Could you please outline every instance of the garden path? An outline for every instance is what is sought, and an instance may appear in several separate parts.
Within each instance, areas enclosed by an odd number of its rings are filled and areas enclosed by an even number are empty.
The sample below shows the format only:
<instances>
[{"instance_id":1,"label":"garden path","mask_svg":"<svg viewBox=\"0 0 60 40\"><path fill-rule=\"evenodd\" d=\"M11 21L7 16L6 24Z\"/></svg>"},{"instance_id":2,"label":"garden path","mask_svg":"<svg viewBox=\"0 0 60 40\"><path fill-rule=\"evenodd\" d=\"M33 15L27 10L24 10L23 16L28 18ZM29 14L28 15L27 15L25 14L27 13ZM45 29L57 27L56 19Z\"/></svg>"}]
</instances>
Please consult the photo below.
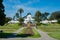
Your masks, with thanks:
<instances>
[{"instance_id":1,"label":"garden path","mask_svg":"<svg viewBox=\"0 0 60 40\"><path fill-rule=\"evenodd\" d=\"M41 36L40 40L58 40L56 39L55 39L47 35L47 33L40 30L41 29L36 29L34 26L35 30L37 30Z\"/></svg>"},{"instance_id":2,"label":"garden path","mask_svg":"<svg viewBox=\"0 0 60 40\"><path fill-rule=\"evenodd\" d=\"M55 39L47 35L48 34L44 32L39 29L36 29L34 26L34 29L38 31L41 36L40 38L12 38L4 39L0 39L1 40L58 40L56 39ZM25 28L23 27L24 28L20 28L20 29L12 33L17 33L14 35L18 35L16 34L18 33L23 29Z\"/></svg>"}]
</instances>

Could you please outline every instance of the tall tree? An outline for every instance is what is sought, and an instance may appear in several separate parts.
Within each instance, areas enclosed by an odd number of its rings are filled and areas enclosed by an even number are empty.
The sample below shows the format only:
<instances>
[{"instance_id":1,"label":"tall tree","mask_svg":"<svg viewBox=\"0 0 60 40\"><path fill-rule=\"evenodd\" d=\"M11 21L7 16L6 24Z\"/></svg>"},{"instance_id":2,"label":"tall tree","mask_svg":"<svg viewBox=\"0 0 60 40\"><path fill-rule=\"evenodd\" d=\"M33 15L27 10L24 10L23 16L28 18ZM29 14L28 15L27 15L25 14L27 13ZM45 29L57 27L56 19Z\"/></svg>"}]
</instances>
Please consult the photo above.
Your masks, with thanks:
<instances>
[{"instance_id":1,"label":"tall tree","mask_svg":"<svg viewBox=\"0 0 60 40\"><path fill-rule=\"evenodd\" d=\"M35 15L35 20L36 22L40 22L40 20L41 12L39 11L37 11Z\"/></svg>"},{"instance_id":2,"label":"tall tree","mask_svg":"<svg viewBox=\"0 0 60 40\"><path fill-rule=\"evenodd\" d=\"M19 12L19 14L17 13L17 15L16 16L18 16L20 18L18 19L21 25L21 26L24 19L23 20L22 14L24 11L21 7L18 11ZM19 15L20 14L20 15Z\"/></svg>"},{"instance_id":3,"label":"tall tree","mask_svg":"<svg viewBox=\"0 0 60 40\"><path fill-rule=\"evenodd\" d=\"M49 13L47 12L43 13L41 16L41 20L47 20Z\"/></svg>"},{"instance_id":4,"label":"tall tree","mask_svg":"<svg viewBox=\"0 0 60 40\"><path fill-rule=\"evenodd\" d=\"M17 11L20 13L20 19L22 17L22 13L25 11L21 8Z\"/></svg>"},{"instance_id":5,"label":"tall tree","mask_svg":"<svg viewBox=\"0 0 60 40\"><path fill-rule=\"evenodd\" d=\"M46 12L45 13L46 19L47 17L49 14L50 13Z\"/></svg>"},{"instance_id":6,"label":"tall tree","mask_svg":"<svg viewBox=\"0 0 60 40\"><path fill-rule=\"evenodd\" d=\"M55 11L57 12L53 12L50 17L51 20L56 19L58 19L56 20L60 19L60 11Z\"/></svg>"},{"instance_id":7,"label":"tall tree","mask_svg":"<svg viewBox=\"0 0 60 40\"><path fill-rule=\"evenodd\" d=\"M5 10L4 9L3 0L0 0L0 24L1 26L5 24L5 17L6 19L5 15L6 16L4 13Z\"/></svg>"}]
</instances>

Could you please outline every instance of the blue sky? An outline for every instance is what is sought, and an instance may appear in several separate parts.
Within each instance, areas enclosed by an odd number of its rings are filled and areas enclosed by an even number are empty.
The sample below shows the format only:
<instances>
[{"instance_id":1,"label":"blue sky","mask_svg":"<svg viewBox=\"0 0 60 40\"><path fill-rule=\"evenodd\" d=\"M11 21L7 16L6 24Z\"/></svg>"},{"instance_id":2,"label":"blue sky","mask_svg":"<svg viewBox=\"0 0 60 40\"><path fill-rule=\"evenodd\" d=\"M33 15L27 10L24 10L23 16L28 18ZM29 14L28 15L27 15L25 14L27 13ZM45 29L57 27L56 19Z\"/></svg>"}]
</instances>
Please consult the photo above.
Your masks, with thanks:
<instances>
[{"instance_id":1,"label":"blue sky","mask_svg":"<svg viewBox=\"0 0 60 40\"><path fill-rule=\"evenodd\" d=\"M51 13L55 11L59 11L60 9L60 0L3 0L3 3L5 7L5 12L6 16L11 17L12 17L16 14L14 13L17 13L17 11L19 8L23 8L24 9L24 13L21 15L25 16L29 11L32 15L33 17L35 13L38 9L41 13L47 12Z\"/></svg>"}]
</instances>

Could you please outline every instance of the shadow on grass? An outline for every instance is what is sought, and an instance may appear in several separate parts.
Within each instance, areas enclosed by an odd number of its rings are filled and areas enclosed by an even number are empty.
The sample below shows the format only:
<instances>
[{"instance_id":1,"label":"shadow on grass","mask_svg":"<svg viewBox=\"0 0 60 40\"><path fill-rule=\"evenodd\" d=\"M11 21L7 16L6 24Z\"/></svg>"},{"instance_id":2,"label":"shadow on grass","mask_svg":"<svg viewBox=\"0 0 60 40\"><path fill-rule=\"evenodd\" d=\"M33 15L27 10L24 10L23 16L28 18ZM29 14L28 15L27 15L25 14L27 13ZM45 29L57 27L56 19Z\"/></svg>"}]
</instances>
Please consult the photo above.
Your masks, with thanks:
<instances>
[{"instance_id":1,"label":"shadow on grass","mask_svg":"<svg viewBox=\"0 0 60 40\"><path fill-rule=\"evenodd\" d=\"M22 38L25 38L33 35L27 34L20 34L16 35L15 33L0 33L0 38L20 38L18 37Z\"/></svg>"}]
</instances>

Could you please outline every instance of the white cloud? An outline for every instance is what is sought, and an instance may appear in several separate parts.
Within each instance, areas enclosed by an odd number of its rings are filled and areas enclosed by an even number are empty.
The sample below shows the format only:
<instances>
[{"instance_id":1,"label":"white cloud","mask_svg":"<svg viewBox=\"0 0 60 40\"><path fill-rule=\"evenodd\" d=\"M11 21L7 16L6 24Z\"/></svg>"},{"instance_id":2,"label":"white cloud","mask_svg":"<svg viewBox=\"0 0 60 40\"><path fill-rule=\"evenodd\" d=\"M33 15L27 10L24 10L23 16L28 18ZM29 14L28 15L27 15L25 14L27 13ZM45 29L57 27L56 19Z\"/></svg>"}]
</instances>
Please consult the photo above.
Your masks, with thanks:
<instances>
[{"instance_id":1,"label":"white cloud","mask_svg":"<svg viewBox=\"0 0 60 40\"><path fill-rule=\"evenodd\" d=\"M40 0L32 0L28 1L29 2L22 4L25 5L29 5L35 3L40 2Z\"/></svg>"},{"instance_id":2,"label":"white cloud","mask_svg":"<svg viewBox=\"0 0 60 40\"><path fill-rule=\"evenodd\" d=\"M30 11L35 10L39 10L36 8L29 7L22 5L15 5L14 8L19 9L20 8L24 8L22 9Z\"/></svg>"}]
</instances>

